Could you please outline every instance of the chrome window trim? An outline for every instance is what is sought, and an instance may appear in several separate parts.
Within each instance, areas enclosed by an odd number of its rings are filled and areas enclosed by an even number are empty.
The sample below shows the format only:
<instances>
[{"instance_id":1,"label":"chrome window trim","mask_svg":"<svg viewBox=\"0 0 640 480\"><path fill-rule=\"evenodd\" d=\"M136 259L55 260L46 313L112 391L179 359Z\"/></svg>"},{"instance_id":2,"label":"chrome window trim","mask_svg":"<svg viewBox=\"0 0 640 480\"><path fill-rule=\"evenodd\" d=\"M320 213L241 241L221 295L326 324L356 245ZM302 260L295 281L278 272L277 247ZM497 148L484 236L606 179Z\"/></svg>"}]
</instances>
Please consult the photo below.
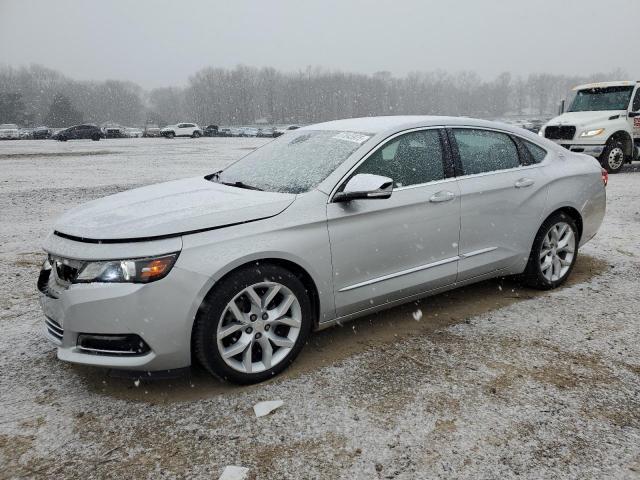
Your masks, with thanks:
<instances>
[{"instance_id":1,"label":"chrome window trim","mask_svg":"<svg viewBox=\"0 0 640 480\"><path fill-rule=\"evenodd\" d=\"M541 164L535 164L531 165L522 165L518 167L506 169L484 172L475 174L463 175L454 178L458 180L465 179L474 178L492 175L501 174L507 172L529 170L527 169L538 168Z\"/></svg>"},{"instance_id":2,"label":"chrome window trim","mask_svg":"<svg viewBox=\"0 0 640 480\"><path fill-rule=\"evenodd\" d=\"M334 186L331 191L328 198L327 204L334 203L333 199L338 190L345 180L347 178L364 162L372 155L382 148L391 141L399 136L410 133L429 130L440 130L448 127L441 125L436 126L417 127L397 132L385 139L377 145L363 157L351 168L348 171ZM421 184L417 184L404 187L394 188L393 191L398 191L413 187L417 187L453 179L456 177L450 177ZM447 147L442 146L443 160L443 173L445 170L444 160L445 148Z\"/></svg>"},{"instance_id":3,"label":"chrome window trim","mask_svg":"<svg viewBox=\"0 0 640 480\"><path fill-rule=\"evenodd\" d=\"M377 277L342 288L337 291L343 292L370 285L386 280L395 278L420 271L454 262L459 260L461 256L455 256L427 264L414 267L397 272Z\"/></svg>"}]
</instances>

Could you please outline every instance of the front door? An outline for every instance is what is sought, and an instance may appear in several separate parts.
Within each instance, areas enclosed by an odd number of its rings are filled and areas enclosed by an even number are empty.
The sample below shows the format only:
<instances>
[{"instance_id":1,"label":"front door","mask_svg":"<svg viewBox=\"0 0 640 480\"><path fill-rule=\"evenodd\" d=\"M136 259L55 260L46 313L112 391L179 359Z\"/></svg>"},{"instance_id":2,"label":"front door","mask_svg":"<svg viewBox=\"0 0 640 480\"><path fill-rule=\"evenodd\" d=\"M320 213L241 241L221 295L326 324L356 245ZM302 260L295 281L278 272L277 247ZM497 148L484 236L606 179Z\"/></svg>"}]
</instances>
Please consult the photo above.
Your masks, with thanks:
<instances>
[{"instance_id":1,"label":"front door","mask_svg":"<svg viewBox=\"0 0 640 480\"><path fill-rule=\"evenodd\" d=\"M446 172L440 131L436 129L424 129L392 137L361 163L352 174L367 173L391 177L394 181L394 191L389 199L354 200L344 203L328 203L327 212L334 276L333 281L337 313L339 317L453 283L456 277L458 256L460 201L456 180Z\"/></svg>"},{"instance_id":2,"label":"front door","mask_svg":"<svg viewBox=\"0 0 640 480\"><path fill-rule=\"evenodd\" d=\"M460 256L458 282L511 266L528 258L532 240L541 223L545 205L547 190L543 164L535 163L543 160L544 152L531 152L529 165L524 165L515 140L505 133L486 129L452 128L452 143L458 154L459 175L458 180L461 198ZM520 148L531 148L522 139Z\"/></svg>"}]
</instances>

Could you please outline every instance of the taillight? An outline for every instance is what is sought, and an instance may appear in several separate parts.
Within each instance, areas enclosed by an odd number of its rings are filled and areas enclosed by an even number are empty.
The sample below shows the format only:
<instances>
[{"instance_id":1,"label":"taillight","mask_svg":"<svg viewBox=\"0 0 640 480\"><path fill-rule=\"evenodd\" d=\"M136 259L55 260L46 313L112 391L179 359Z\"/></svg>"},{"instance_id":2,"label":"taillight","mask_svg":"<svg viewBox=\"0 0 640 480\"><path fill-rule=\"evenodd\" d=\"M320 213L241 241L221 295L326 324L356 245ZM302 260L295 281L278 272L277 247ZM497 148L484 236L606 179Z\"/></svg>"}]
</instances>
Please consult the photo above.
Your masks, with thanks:
<instances>
[{"instance_id":1,"label":"taillight","mask_svg":"<svg viewBox=\"0 0 640 480\"><path fill-rule=\"evenodd\" d=\"M602 178L603 183L605 187L607 186L608 182L608 173L606 169L602 168L601 172Z\"/></svg>"}]
</instances>

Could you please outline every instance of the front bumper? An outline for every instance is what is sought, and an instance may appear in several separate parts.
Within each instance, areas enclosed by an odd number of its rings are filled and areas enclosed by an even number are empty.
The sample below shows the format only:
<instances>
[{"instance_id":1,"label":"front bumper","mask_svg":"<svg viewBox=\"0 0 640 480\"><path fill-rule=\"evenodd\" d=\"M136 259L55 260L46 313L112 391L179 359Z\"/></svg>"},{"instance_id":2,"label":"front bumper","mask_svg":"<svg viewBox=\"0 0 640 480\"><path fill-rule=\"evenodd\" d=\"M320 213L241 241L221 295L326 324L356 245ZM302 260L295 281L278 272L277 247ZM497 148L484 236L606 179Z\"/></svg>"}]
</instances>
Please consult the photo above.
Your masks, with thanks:
<instances>
[{"instance_id":1,"label":"front bumper","mask_svg":"<svg viewBox=\"0 0 640 480\"><path fill-rule=\"evenodd\" d=\"M597 158L601 155L604 150L605 146L604 144L576 144L570 143L565 140L554 140L554 142L567 149L573 152L586 154Z\"/></svg>"},{"instance_id":2,"label":"front bumper","mask_svg":"<svg viewBox=\"0 0 640 480\"><path fill-rule=\"evenodd\" d=\"M191 365L190 337L194 314L194 303L195 293L189 289L194 276L175 266L166 278L147 284L113 283L73 284L66 287L49 282L59 282L53 270L47 282L49 290L39 282L40 302L44 315L43 329L45 337L58 347L57 354L59 359L75 363L120 369L150 371L181 368ZM97 341L101 339L139 338L142 348L116 351L110 347L87 349L86 338Z\"/></svg>"}]
</instances>

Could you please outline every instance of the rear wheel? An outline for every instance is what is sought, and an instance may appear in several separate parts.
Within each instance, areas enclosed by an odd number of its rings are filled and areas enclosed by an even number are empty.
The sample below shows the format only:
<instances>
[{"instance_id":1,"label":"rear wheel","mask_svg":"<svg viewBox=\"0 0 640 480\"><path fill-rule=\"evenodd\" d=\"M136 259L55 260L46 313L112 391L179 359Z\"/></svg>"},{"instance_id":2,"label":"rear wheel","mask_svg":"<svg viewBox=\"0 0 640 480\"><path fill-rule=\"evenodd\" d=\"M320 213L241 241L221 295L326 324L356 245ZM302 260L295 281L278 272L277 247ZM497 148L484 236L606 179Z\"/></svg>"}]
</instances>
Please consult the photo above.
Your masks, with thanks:
<instances>
[{"instance_id":1,"label":"rear wheel","mask_svg":"<svg viewBox=\"0 0 640 480\"><path fill-rule=\"evenodd\" d=\"M574 266L578 252L578 231L575 221L564 212L559 212L549 217L541 226L535 238L529 260L523 277L526 284L532 287L544 290L556 288L566 281Z\"/></svg>"},{"instance_id":2,"label":"rear wheel","mask_svg":"<svg viewBox=\"0 0 640 480\"><path fill-rule=\"evenodd\" d=\"M99 141L100 139L100 135L96 133L97 134L93 134L91 138L94 141Z\"/></svg>"},{"instance_id":3,"label":"rear wheel","mask_svg":"<svg viewBox=\"0 0 640 480\"><path fill-rule=\"evenodd\" d=\"M199 138L201 135L199 131L194 131L192 135L192 138Z\"/></svg>"},{"instance_id":4,"label":"rear wheel","mask_svg":"<svg viewBox=\"0 0 640 480\"><path fill-rule=\"evenodd\" d=\"M624 146L622 142L618 140L613 140L608 142L600 158L601 163L608 173L618 173L623 167L625 160Z\"/></svg>"},{"instance_id":5,"label":"rear wheel","mask_svg":"<svg viewBox=\"0 0 640 480\"><path fill-rule=\"evenodd\" d=\"M195 354L200 363L212 374L229 382L241 384L257 383L273 377L289 366L300 352L309 334L312 324L311 302L300 279L289 271L275 265L265 264L246 267L232 273L207 295L196 317L193 335L193 343Z\"/></svg>"}]
</instances>

